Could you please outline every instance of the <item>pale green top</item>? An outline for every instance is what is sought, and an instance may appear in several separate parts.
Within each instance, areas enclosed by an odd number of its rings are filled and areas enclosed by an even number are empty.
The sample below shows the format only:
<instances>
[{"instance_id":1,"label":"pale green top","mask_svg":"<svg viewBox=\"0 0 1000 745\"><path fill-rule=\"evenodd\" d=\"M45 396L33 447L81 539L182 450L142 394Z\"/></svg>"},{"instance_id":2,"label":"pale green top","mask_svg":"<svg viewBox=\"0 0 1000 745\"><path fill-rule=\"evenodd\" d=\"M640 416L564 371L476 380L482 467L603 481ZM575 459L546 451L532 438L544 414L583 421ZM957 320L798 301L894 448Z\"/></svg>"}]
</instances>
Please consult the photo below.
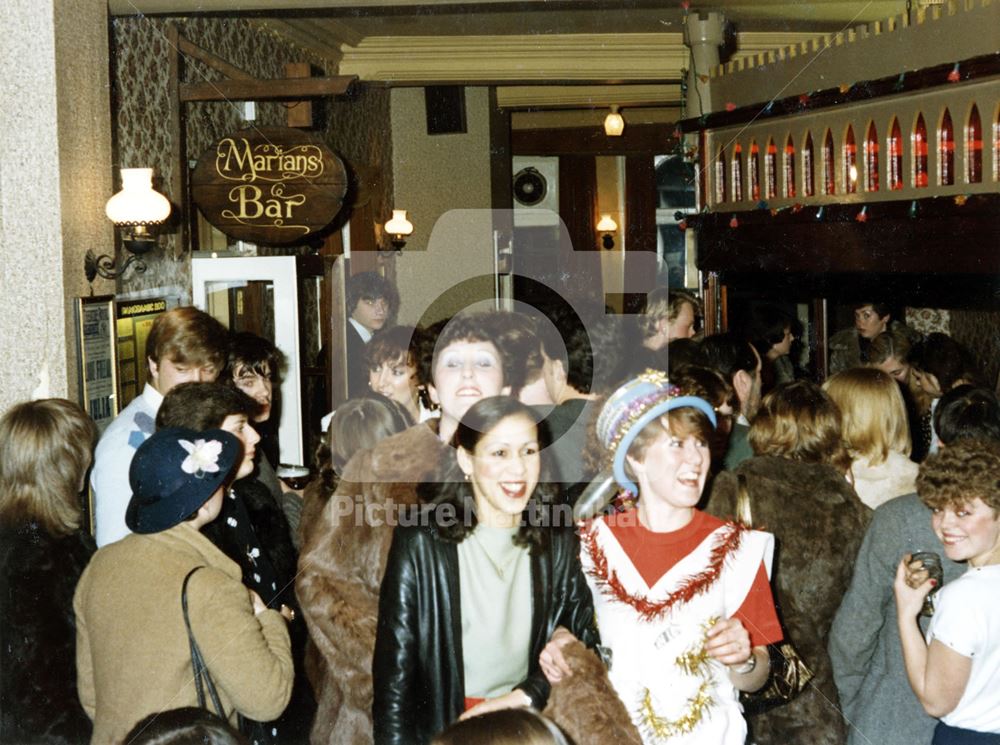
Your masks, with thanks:
<instances>
[{"instance_id":1,"label":"pale green top","mask_svg":"<svg viewBox=\"0 0 1000 745\"><path fill-rule=\"evenodd\" d=\"M470 698L491 698L508 693L527 676L531 640L532 609L530 556L527 548L515 546L511 541L518 529L496 528L479 525L458 546L465 695Z\"/></svg>"}]
</instances>

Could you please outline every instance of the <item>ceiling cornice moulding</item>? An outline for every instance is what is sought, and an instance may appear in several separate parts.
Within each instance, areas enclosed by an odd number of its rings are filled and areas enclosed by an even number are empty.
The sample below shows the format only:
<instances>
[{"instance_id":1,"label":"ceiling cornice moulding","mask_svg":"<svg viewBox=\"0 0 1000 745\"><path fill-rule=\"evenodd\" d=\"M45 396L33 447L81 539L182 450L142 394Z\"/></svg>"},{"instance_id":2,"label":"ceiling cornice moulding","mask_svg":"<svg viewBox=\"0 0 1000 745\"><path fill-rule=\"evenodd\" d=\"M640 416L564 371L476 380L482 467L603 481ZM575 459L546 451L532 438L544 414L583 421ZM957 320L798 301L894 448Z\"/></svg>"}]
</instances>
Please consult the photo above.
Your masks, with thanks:
<instances>
[{"instance_id":1,"label":"ceiling cornice moulding","mask_svg":"<svg viewBox=\"0 0 1000 745\"><path fill-rule=\"evenodd\" d=\"M364 81L394 84L451 83L481 84L503 82L540 83L566 82L621 83L635 81L678 82L688 64L689 55L680 33L600 34L435 37L425 36L367 37L357 46L342 46L339 74L356 75ZM813 38L815 33L757 33L739 34L739 51L735 57L749 56Z\"/></svg>"}]
</instances>

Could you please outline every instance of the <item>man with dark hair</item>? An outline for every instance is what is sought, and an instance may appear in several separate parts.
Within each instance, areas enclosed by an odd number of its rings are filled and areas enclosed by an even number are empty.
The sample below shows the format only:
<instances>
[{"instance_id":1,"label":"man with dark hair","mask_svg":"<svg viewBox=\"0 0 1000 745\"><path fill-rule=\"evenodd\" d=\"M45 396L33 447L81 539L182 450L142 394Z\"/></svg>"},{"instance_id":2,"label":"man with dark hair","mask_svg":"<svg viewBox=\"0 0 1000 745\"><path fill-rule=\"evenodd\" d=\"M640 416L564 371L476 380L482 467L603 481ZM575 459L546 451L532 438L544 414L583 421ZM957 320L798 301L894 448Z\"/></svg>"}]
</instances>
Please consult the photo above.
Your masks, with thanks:
<instances>
[{"instance_id":1,"label":"man with dark hair","mask_svg":"<svg viewBox=\"0 0 1000 745\"><path fill-rule=\"evenodd\" d=\"M135 451L153 432L155 416L165 394L178 384L191 381L214 381L224 366L229 332L216 319L196 308L188 306L173 309L157 317L147 338L146 350L149 378L141 394L126 406L108 427L97 445L90 481L94 496L96 541L99 547L120 539L130 532L125 524L125 510L131 496L128 478L129 467Z\"/></svg>"},{"instance_id":2,"label":"man with dark hair","mask_svg":"<svg viewBox=\"0 0 1000 745\"><path fill-rule=\"evenodd\" d=\"M601 363L595 356L587 325L571 308L563 308L550 313L551 323L539 324L539 337L542 343L543 365L543 376L549 396L555 404L544 420L551 438L550 452L555 465L556 477L561 483L574 484L588 480L595 474L585 469L581 454L586 450L587 428L593 414L593 401L598 397L593 391L595 366Z\"/></svg>"},{"instance_id":3,"label":"man with dark hair","mask_svg":"<svg viewBox=\"0 0 1000 745\"><path fill-rule=\"evenodd\" d=\"M835 617L830 633L829 650L842 710L849 726L848 745L908 745L931 742L937 720L927 715L910 688L903 661L893 584L901 556L917 551L933 551L942 555L945 585L965 573L965 565L949 560L931 526L931 511L915 493L889 500L875 511L855 563L854 577ZM935 412L942 448L971 439L1000 443L1000 404L990 391L962 385L942 397ZM928 619L921 618L921 627L925 632Z\"/></svg>"},{"instance_id":4,"label":"man with dark hair","mask_svg":"<svg viewBox=\"0 0 1000 745\"><path fill-rule=\"evenodd\" d=\"M364 394L368 387L368 374L364 358L364 348L374 333L388 325L392 325L399 306L399 295L393 284L376 272L363 272L352 276L347 280L346 293L346 309L348 317L346 328L346 343L348 378L348 396L355 397Z\"/></svg>"},{"instance_id":5,"label":"man with dark hair","mask_svg":"<svg viewBox=\"0 0 1000 745\"><path fill-rule=\"evenodd\" d=\"M731 470L754 455L748 440L750 424L760 405L762 381L761 376L761 359L753 345L732 333L711 335L702 341L702 348L707 365L716 371L731 384L738 401L738 414L733 426L723 464L724 469Z\"/></svg>"},{"instance_id":6,"label":"man with dark hair","mask_svg":"<svg viewBox=\"0 0 1000 745\"><path fill-rule=\"evenodd\" d=\"M853 304L855 322L853 327L842 329L830 337L829 344L830 355L829 372L831 376L840 371L865 364L869 361L868 350L873 339L890 328L890 325L897 325L892 318L892 307L883 300L864 299Z\"/></svg>"}]
</instances>

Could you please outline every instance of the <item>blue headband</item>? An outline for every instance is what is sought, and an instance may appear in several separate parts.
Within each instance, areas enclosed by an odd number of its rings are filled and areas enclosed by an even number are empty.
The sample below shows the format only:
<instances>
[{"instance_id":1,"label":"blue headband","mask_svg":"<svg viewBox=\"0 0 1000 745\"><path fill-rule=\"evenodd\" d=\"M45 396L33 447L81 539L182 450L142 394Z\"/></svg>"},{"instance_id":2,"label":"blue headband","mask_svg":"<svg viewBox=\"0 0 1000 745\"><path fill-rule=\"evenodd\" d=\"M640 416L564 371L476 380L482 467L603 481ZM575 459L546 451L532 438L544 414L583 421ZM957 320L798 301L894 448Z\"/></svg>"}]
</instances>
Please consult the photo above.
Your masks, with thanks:
<instances>
[{"instance_id":1,"label":"blue headband","mask_svg":"<svg viewBox=\"0 0 1000 745\"><path fill-rule=\"evenodd\" d=\"M671 410L688 407L694 408L705 414L714 428L717 424L716 413L710 404L698 396L682 395L678 387L670 384L665 375L650 370L642 375L624 384L609 398L597 420L597 433L604 447L615 450L611 468L618 484L634 494L638 494L638 487L625 473L625 458L634 439L649 423Z\"/></svg>"}]
</instances>

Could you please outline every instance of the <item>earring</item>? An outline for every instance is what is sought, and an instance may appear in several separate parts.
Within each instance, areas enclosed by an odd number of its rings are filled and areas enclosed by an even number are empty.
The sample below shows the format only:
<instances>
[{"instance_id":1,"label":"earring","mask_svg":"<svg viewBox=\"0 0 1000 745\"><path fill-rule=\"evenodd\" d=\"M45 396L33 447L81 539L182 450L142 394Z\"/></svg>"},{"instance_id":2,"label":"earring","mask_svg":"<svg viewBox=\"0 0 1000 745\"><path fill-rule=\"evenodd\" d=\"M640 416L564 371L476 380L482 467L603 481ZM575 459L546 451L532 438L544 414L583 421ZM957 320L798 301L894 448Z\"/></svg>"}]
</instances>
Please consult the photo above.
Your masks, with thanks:
<instances>
[{"instance_id":1,"label":"earring","mask_svg":"<svg viewBox=\"0 0 1000 745\"><path fill-rule=\"evenodd\" d=\"M470 475L469 473L465 473L464 475L465 481L469 481L470 479Z\"/></svg>"}]
</instances>

